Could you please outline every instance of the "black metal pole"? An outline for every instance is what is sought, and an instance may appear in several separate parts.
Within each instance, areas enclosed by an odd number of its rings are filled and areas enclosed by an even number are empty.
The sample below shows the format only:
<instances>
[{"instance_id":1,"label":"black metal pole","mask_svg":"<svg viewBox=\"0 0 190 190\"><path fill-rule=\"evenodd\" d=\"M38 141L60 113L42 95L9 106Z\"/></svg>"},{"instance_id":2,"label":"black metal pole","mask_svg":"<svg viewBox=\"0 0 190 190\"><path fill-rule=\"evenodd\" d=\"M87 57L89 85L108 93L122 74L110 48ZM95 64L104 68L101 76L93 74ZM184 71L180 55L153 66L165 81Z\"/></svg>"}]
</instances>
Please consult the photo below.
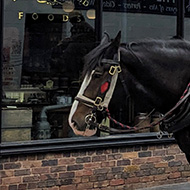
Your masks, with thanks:
<instances>
[{"instance_id":1,"label":"black metal pole","mask_svg":"<svg viewBox=\"0 0 190 190\"><path fill-rule=\"evenodd\" d=\"M103 16L102 18L103 12L103 0L96 0L95 2L96 12L95 27L96 39L97 41L101 41L102 35L102 20Z\"/></svg>"},{"instance_id":2,"label":"black metal pole","mask_svg":"<svg viewBox=\"0 0 190 190\"><path fill-rule=\"evenodd\" d=\"M2 113L1 115L2 111L1 112L2 108L2 97L3 93L1 92L3 92L2 87L2 74L3 58L3 19L4 21L3 17L4 3L3 4L4 0L0 0L0 77L1 75L0 80L0 97L1 95L0 102L0 144L1 142L2 137L1 139L2 132L1 134L2 129L1 131L2 125L1 127L2 119Z\"/></svg>"},{"instance_id":3,"label":"black metal pole","mask_svg":"<svg viewBox=\"0 0 190 190\"><path fill-rule=\"evenodd\" d=\"M177 15L177 32L176 30L177 35L176 33L177 38L184 38L184 22L185 6L185 0L177 0L177 10L178 8Z\"/></svg>"}]
</instances>

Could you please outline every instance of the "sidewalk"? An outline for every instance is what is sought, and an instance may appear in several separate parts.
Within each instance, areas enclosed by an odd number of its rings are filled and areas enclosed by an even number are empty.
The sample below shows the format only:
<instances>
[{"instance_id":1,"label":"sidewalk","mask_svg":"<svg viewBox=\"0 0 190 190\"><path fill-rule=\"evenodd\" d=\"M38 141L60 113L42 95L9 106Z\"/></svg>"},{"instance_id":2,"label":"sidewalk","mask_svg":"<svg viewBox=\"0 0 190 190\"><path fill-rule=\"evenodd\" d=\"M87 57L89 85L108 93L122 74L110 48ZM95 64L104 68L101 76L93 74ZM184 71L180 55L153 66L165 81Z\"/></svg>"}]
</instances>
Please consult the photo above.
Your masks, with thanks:
<instances>
[{"instance_id":1,"label":"sidewalk","mask_svg":"<svg viewBox=\"0 0 190 190\"><path fill-rule=\"evenodd\" d=\"M137 189L140 190L190 190L190 182L188 182L184 183L173 184L158 186L149 188Z\"/></svg>"}]
</instances>

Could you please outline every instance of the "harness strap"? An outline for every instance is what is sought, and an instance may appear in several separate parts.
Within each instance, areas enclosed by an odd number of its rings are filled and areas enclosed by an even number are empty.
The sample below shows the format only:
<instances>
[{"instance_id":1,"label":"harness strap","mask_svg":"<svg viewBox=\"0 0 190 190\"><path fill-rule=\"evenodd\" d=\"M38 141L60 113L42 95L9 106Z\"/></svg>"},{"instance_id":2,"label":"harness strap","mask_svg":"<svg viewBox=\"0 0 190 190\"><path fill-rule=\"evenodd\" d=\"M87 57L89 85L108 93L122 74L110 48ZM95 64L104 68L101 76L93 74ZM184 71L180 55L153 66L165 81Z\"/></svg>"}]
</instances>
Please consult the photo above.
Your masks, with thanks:
<instances>
[{"instance_id":1,"label":"harness strap","mask_svg":"<svg viewBox=\"0 0 190 190\"><path fill-rule=\"evenodd\" d=\"M123 129L109 128L106 126L100 124L98 127L99 127L99 129L105 132L112 133L125 133L135 131L142 129L149 128L153 127L163 122L172 122L170 121L174 119L171 118L172 113L181 105L182 105L182 103L186 104L187 102L187 107L185 104L185 111L181 116L177 117L177 121L176 119L175 122L179 122L184 116L188 115L189 116L190 114L189 115L190 106L190 102L189 104L188 99L190 96L190 83L189 83L183 94L180 99L174 107L164 115L161 119L156 122L154 122L147 126L139 127L137 128L138 123L136 126L131 127L127 125L121 123L112 118L110 114L108 109L106 109L107 114L108 118L112 121L117 125L118 125ZM172 129L168 129L168 132L174 132L174 129L170 128ZM153 110L148 114L151 115L154 110ZM165 119L169 117L168 121ZM176 127L175 129L175 133L177 131ZM188 122L190 119L188 116ZM179 128L179 125L177 125L177 128Z\"/></svg>"},{"instance_id":2,"label":"harness strap","mask_svg":"<svg viewBox=\"0 0 190 190\"><path fill-rule=\"evenodd\" d=\"M166 119L169 115L170 117L174 110L175 111L190 95L190 82L187 86L187 87L184 92L180 99L173 108L166 113L163 117L162 120Z\"/></svg>"},{"instance_id":3,"label":"harness strap","mask_svg":"<svg viewBox=\"0 0 190 190\"><path fill-rule=\"evenodd\" d=\"M84 104L89 107L93 108L93 107L95 103L96 102L91 99L83 95L79 94L75 97L75 101L76 100L83 103Z\"/></svg>"}]
</instances>

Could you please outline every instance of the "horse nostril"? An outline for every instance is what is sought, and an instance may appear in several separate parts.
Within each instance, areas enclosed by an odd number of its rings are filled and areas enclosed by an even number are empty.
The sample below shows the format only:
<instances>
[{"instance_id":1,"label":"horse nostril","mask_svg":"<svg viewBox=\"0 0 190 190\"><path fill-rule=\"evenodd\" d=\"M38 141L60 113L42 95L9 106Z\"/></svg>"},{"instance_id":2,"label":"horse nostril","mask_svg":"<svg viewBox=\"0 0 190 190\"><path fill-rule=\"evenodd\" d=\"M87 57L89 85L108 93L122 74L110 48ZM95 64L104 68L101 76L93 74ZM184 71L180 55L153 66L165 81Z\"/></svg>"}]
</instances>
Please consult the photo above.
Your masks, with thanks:
<instances>
[{"instance_id":1,"label":"horse nostril","mask_svg":"<svg viewBox=\"0 0 190 190\"><path fill-rule=\"evenodd\" d=\"M75 120L72 120L73 126L77 129L78 129L79 125Z\"/></svg>"}]
</instances>

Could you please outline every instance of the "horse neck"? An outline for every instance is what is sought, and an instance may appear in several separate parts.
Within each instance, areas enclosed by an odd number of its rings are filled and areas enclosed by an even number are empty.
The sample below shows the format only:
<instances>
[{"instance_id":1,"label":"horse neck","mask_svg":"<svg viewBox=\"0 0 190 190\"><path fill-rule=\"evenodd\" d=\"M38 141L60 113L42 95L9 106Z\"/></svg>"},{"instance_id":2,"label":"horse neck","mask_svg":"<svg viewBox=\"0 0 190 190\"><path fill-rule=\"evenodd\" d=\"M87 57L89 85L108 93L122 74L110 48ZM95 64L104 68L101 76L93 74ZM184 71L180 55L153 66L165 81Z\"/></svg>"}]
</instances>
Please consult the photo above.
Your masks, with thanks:
<instances>
[{"instance_id":1,"label":"horse neck","mask_svg":"<svg viewBox=\"0 0 190 190\"><path fill-rule=\"evenodd\" d=\"M171 69L171 60L164 61L163 65L163 61L167 57L162 57L155 59L150 55L152 54L142 55L143 52L134 53L129 50L125 49L121 49L121 64L127 85L131 94L135 98L134 102L139 102L139 99L162 112L165 112L173 106L174 106L177 101L180 97L185 87L189 81L188 76L190 71L181 73L180 71L179 63L172 65L176 69ZM153 60L160 60L158 62Z\"/></svg>"}]
</instances>

